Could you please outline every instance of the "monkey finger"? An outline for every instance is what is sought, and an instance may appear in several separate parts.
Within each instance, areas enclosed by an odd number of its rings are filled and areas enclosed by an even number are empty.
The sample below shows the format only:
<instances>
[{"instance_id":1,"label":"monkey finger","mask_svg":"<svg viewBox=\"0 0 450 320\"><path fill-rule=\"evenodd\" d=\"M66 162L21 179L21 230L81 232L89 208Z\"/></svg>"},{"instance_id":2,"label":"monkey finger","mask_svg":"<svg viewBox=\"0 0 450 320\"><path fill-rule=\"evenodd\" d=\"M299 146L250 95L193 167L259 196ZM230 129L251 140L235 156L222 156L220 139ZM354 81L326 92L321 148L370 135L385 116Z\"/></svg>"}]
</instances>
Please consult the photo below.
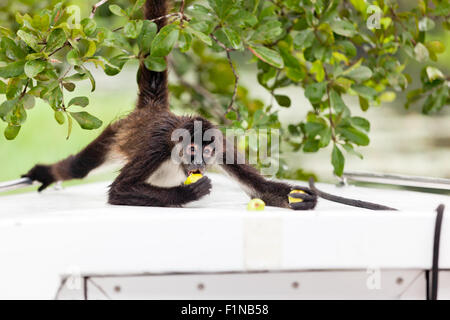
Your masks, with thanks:
<instances>
[{"instance_id":1,"label":"monkey finger","mask_svg":"<svg viewBox=\"0 0 450 320\"><path fill-rule=\"evenodd\" d=\"M38 188L38 192L41 192L47 188L50 184L51 183L44 183Z\"/></svg>"},{"instance_id":2,"label":"monkey finger","mask_svg":"<svg viewBox=\"0 0 450 320\"><path fill-rule=\"evenodd\" d=\"M313 195L315 194L312 190L307 187L297 186L293 186L292 188L291 186L291 191L293 191L297 190L302 191L308 194Z\"/></svg>"},{"instance_id":3,"label":"monkey finger","mask_svg":"<svg viewBox=\"0 0 450 320\"><path fill-rule=\"evenodd\" d=\"M316 201L307 201L305 202L298 202L289 204L290 208L294 210L309 210L314 209L317 203Z\"/></svg>"}]
</instances>

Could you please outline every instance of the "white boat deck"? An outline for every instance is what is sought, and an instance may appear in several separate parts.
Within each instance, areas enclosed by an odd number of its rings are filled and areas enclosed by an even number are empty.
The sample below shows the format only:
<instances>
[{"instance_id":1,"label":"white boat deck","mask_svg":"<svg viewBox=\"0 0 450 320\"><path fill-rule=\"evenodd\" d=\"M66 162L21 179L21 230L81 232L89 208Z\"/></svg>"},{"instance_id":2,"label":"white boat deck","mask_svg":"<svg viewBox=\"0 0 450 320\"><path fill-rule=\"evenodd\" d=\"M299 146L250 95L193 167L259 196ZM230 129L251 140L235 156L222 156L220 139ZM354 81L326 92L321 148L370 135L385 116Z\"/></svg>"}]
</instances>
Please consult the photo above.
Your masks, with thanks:
<instances>
[{"instance_id":1,"label":"white boat deck","mask_svg":"<svg viewBox=\"0 0 450 320\"><path fill-rule=\"evenodd\" d=\"M63 276L75 272L89 276L185 273L247 272L254 271L349 270L373 268L390 269L429 269L431 265L436 206L442 203L450 208L450 197L415 192L355 187L338 187L318 183L319 188L334 194L379 203L397 208L401 211L372 211L345 206L320 199L316 210L307 212L268 207L263 211L250 212L246 210L248 198L240 189L224 176L212 174L213 190L209 196L184 208L132 207L107 205L107 183L98 183L57 190L0 197L0 298L53 298ZM444 216L441 235L440 268L450 269L450 217Z\"/></svg>"}]
</instances>

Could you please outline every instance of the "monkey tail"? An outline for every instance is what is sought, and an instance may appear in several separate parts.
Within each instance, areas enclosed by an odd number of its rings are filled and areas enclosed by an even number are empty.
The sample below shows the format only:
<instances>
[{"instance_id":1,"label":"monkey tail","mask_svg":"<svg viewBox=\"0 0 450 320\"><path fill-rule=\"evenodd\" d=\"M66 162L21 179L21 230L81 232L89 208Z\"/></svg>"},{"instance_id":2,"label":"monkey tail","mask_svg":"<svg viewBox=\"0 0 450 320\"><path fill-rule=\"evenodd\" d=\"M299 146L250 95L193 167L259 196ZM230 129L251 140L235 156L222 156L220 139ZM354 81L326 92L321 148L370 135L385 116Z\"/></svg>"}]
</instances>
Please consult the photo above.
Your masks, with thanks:
<instances>
[{"instance_id":1,"label":"monkey tail","mask_svg":"<svg viewBox=\"0 0 450 320\"><path fill-rule=\"evenodd\" d=\"M374 203L358 200L351 199L333 195L322 191L316 188L313 178L309 178L309 183L310 189L318 196L324 199L346 205L363 208L371 210L392 210L397 211L397 209L382 205Z\"/></svg>"},{"instance_id":2,"label":"monkey tail","mask_svg":"<svg viewBox=\"0 0 450 320\"><path fill-rule=\"evenodd\" d=\"M142 61L138 73L138 81L139 93L138 97L137 108L151 108L159 112L168 109L168 89L167 81L168 79L167 70L160 72L151 71L147 69ZM166 25L167 21L166 17L168 10L167 0L147 0L144 7L144 15L147 20L154 20L159 30Z\"/></svg>"}]
</instances>

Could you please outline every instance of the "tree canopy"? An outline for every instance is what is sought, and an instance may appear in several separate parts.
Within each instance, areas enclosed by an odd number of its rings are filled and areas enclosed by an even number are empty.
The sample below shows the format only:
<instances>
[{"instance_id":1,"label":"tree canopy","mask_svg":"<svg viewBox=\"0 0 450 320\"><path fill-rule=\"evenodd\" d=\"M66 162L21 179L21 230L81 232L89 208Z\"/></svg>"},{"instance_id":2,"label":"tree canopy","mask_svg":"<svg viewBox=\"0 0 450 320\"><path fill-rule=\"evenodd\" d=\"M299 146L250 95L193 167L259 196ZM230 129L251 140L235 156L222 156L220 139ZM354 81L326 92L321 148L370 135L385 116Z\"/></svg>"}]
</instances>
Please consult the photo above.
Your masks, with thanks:
<instances>
[{"instance_id":1,"label":"tree canopy","mask_svg":"<svg viewBox=\"0 0 450 320\"><path fill-rule=\"evenodd\" d=\"M75 92L78 81L89 81L94 92L97 83L91 72L93 67L102 68L108 76L117 76L129 60L142 61L149 70L162 71L170 65L179 81L169 86L175 102L179 101L204 116L228 127L244 129L276 128L281 130L283 139L293 151L316 152L332 144L331 162L337 175L342 175L345 161L344 153L360 156L355 148L369 145L370 121L354 115L341 97L347 94L357 96L362 110L396 99L396 93L408 90L406 107L420 102L424 114L436 113L449 103L449 77L432 63L446 50L442 42L429 37L429 33L438 27L450 30L450 4L448 0L418 0L412 10L401 11L396 1L332 0L235 0L177 1L168 16L169 23L158 32L154 21L143 20L141 8L146 0L89 2L90 13L83 16L84 9L65 1L19 1L7 0L0 7L0 79L0 95L5 98L0 107L0 118L8 124L4 132L6 139L14 139L26 122L28 109L33 108L36 99L43 99L54 111L55 122L67 126L69 137L74 120L84 129L98 129L103 121L82 109L89 104L89 98L81 96L66 101L65 92ZM282 127L274 103L288 109L295 96L280 94L278 89L294 85L304 89L304 94L311 103L311 108L303 122ZM269 105L251 96L239 79L241 64L250 60L257 65L257 80L274 98ZM415 80L404 70L408 64L419 64L421 69L419 89L407 89ZM196 75L193 82L184 77L190 71ZM289 176L284 169L279 172L280 177Z\"/></svg>"}]
</instances>

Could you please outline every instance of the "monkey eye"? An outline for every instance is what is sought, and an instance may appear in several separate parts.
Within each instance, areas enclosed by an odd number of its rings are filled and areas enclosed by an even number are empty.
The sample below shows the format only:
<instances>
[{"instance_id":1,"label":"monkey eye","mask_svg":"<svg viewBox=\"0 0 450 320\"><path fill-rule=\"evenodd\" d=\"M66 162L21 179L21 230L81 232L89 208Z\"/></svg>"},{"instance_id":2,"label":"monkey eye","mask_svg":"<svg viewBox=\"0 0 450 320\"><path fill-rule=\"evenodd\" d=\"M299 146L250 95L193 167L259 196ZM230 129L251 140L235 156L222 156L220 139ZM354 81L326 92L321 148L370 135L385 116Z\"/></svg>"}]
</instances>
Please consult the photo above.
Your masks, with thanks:
<instances>
[{"instance_id":1,"label":"monkey eye","mask_svg":"<svg viewBox=\"0 0 450 320\"><path fill-rule=\"evenodd\" d=\"M186 152L187 154L193 156L191 155L195 155L195 152L196 154L198 148L196 144L193 143L189 145L186 148Z\"/></svg>"},{"instance_id":2,"label":"monkey eye","mask_svg":"<svg viewBox=\"0 0 450 320\"><path fill-rule=\"evenodd\" d=\"M214 152L214 149L210 146L206 146L203 151L204 158L205 157L209 157L213 156Z\"/></svg>"}]
</instances>

